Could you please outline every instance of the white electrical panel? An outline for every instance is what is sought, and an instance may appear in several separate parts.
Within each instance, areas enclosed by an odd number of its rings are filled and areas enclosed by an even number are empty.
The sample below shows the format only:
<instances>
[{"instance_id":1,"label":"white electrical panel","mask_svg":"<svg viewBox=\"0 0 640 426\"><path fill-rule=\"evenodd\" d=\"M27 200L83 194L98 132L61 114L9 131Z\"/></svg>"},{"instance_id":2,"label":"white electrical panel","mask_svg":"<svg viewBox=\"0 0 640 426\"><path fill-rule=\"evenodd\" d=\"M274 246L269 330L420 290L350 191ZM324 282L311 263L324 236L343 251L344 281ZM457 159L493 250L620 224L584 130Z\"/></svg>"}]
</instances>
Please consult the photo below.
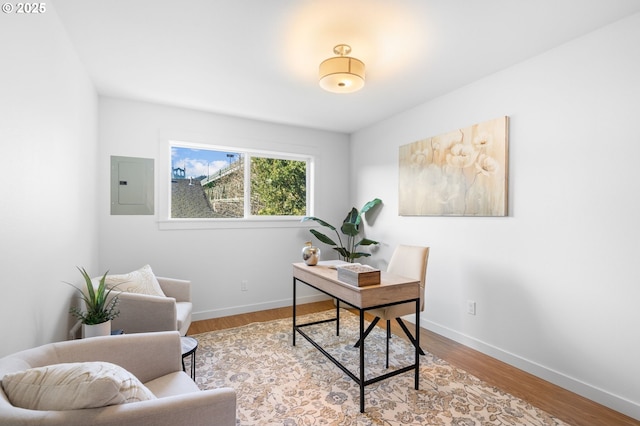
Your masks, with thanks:
<instances>
[{"instance_id":1,"label":"white electrical panel","mask_svg":"<svg viewBox=\"0 0 640 426\"><path fill-rule=\"evenodd\" d=\"M150 215L154 214L154 160L144 158L111 156L111 215Z\"/></svg>"}]
</instances>

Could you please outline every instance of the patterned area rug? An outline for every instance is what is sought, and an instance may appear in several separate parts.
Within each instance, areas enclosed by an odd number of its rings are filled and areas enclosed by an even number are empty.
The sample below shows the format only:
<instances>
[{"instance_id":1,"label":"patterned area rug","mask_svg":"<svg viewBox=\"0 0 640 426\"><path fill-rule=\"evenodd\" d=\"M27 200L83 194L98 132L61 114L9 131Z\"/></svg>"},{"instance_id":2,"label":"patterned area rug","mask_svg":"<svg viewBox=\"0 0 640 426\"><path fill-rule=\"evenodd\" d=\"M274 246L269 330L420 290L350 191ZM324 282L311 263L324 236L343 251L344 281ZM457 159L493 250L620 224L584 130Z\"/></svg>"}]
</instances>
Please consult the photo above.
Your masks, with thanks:
<instances>
[{"instance_id":1,"label":"patterned area rug","mask_svg":"<svg viewBox=\"0 0 640 426\"><path fill-rule=\"evenodd\" d=\"M296 346L292 346L292 319L285 319L263 323L256 323L237 328L194 335L199 342L196 358L197 383L201 389L232 386L237 392L237 416L239 425L456 425L464 426L511 425L566 425L559 420L523 401L486 384L473 376L428 353L420 358L420 390L414 390L414 370L365 387L365 413L359 413L359 386L301 336L296 335ZM358 316L342 310L340 336L335 336L335 322L306 327L305 331L358 376L358 349L353 347L358 335ZM368 379L385 371L385 330L377 326L365 341L365 370ZM393 336L390 343L390 370L412 364L414 349L404 338ZM298 324L334 316L336 311L327 311L298 318Z\"/></svg>"}]
</instances>

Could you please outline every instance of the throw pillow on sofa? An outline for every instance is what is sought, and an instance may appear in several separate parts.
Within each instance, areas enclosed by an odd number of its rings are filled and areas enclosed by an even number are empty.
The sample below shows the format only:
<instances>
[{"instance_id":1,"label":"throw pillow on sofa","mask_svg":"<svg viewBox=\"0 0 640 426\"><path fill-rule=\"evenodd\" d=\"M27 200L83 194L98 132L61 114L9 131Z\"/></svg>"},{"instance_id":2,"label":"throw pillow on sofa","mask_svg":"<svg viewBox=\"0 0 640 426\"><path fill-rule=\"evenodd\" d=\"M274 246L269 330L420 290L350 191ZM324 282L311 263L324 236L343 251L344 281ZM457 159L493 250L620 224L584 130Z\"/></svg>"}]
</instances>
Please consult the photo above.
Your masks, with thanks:
<instances>
[{"instance_id":1,"label":"throw pillow on sofa","mask_svg":"<svg viewBox=\"0 0 640 426\"><path fill-rule=\"evenodd\" d=\"M104 407L104 406L156 399L152 392L147 388L134 376L123 368L114 364L105 362L83 362L81 363L63 363L30 369L5 375L2 380L2 387L12 405L21 408L36 410L67 410Z\"/></svg>"},{"instance_id":2,"label":"throw pillow on sofa","mask_svg":"<svg viewBox=\"0 0 640 426\"><path fill-rule=\"evenodd\" d=\"M117 291L129 292L166 297L157 279L149 265L146 265L138 270L126 274L116 275L108 275L105 280L105 284L109 288L115 287Z\"/></svg>"}]
</instances>

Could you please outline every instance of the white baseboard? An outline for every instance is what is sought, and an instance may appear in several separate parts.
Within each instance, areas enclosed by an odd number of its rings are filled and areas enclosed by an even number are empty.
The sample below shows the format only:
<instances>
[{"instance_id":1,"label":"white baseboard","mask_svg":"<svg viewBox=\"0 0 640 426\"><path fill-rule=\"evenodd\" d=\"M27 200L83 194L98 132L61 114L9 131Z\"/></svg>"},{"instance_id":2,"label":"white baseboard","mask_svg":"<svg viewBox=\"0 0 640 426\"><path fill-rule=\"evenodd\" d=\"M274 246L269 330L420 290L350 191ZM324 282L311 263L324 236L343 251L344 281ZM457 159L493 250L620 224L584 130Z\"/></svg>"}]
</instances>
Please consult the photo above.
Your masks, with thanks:
<instances>
[{"instance_id":1,"label":"white baseboard","mask_svg":"<svg viewBox=\"0 0 640 426\"><path fill-rule=\"evenodd\" d=\"M420 323L421 327L448 338L508 364L533 375L570 391L633 418L640 420L640 404L611 393L551 369L469 336L438 324L421 318ZM408 316L406 320L415 322L415 316ZM427 352L429 348L424 348Z\"/></svg>"},{"instance_id":2,"label":"white baseboard","mask_svg":"<svg viewBox=\"0 0 640 426\"><path fill-rule=\"evenodd\" d=\"M229 308L214 310L195 312L192 315L192 320L197 321L234 315L254 312L271 309L292 306L292 302L291 298L286 299L261 303L237 306ZM298 297L297 298L297 304L303 304L321 301L330 299L326 295L322 294Z\"/></svg>"}]
</instances>

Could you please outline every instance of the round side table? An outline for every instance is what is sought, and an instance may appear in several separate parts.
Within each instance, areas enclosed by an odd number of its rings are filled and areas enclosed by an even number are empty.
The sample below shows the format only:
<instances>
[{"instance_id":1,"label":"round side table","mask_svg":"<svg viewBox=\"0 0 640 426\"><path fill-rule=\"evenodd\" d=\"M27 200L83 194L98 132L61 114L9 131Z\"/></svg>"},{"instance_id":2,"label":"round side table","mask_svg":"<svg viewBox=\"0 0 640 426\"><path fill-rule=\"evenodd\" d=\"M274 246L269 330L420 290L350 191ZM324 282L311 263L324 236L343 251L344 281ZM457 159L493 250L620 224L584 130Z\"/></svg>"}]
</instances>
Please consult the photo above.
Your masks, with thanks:
<instances>
[{"instance_id":1,"label":"round side table","mask_svg":"<svg viewBox=\"0 0 640 426\"><path fill-rule=\"evenodd\" d=\"M190 373L191 377L195 382L196 373L195 360L195 356L198 345L198 342L195 338L187 336L181 336L182 357L182 361L183 371L187 372L186 371L184 360L186 357L191 356Z\"/></svg>"}]
</instances>

